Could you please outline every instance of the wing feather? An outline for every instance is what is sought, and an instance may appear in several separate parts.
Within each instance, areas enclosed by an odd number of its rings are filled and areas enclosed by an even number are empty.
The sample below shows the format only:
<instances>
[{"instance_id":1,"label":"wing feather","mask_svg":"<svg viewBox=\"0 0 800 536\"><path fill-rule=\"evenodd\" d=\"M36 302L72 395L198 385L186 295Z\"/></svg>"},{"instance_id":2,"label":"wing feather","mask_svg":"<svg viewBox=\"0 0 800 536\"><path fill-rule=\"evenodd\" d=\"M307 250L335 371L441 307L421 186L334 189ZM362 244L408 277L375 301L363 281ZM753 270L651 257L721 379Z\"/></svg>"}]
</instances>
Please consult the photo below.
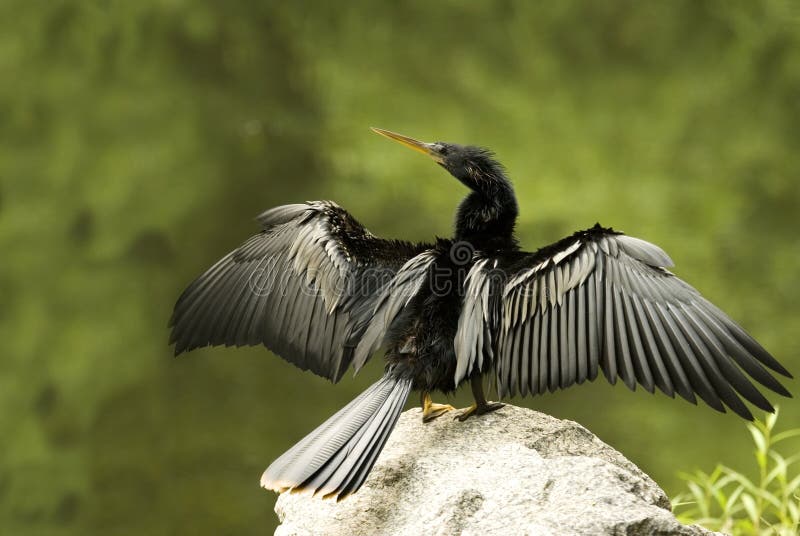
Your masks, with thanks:
<instances>
[{"instance_id":1,"label":"wing feather","mask_svg":"<svg viewBox=\"0 0 800 536\"><path fill-rule=\"evenodd\" d=\"M573 291L576 296L576 309L575 313L576 331L576 345L577 373L578 371L577 383L583 383L587 378L589 374L589 351L587 345L587 339L588 323L592 320L587 313L586 304L586 300L587 288L580 286Z\"/></svg>"},{"instance_id":2,"label":"wing feather","mask_svg":"<svg viewBox=\"0 0 800 536\"><path fill-rule=\"evenodd\" d=\"M336 381L353 361L354 350L371 321L378 302L384 303L382 291L389 283L396 289L407 287L418 290L420 283L405 273L403 283L394 280L403 265L430 250L431 246L376 238L338 205L326 200L272 208L257 217L263 230L220 260L188 286L176 303L170 324L172 328L170 341L175 344L176 354L203 346L230 345L263 345L299 367ZM359 363L354 363L356 370L370 357L361 355ZM379 339L384 335L373 330L372 335Z\"/></svg>"},{"instance_id":3,"label":"wing feather","mask_svg":"<svg viewBox=\"0 0 800 536\"><path fill-rule=\"evenodd\" d=\"M549 343L549 376L548 389L552 392L559 388L559 383L560 365L558 329L559 317L558 313L552 314L554 308L550 308L550 320L548 337Z\"/></svg>"},{"instance_id":4,"label":"wing feather","mask_svg":"<svg viewBox=\"0 0 800 536\"><path fill-rule=\"evenodd\" d=\"M478 366L485 370L484 358L494 365L500 395L538 394L595 379L600 369L612 385L619 378L632 390L637 384L654 393L656 387L670 397L676 394L696 405L698 396L711 407L723 413L727 407L748 420L753 417L744 400L767 412L773 408L752 380L783 396L790 394L767 369L791 377L787 370L742 328L690 286L667 270L674 263L657 245L596 226L533 253L527 253L475 263L468 276L469 285L484 292L489 288L487 267L490 263L503 274L497 301L468 292L458 326L455 385L459 384Z\"/></svg>"}]
</instances>

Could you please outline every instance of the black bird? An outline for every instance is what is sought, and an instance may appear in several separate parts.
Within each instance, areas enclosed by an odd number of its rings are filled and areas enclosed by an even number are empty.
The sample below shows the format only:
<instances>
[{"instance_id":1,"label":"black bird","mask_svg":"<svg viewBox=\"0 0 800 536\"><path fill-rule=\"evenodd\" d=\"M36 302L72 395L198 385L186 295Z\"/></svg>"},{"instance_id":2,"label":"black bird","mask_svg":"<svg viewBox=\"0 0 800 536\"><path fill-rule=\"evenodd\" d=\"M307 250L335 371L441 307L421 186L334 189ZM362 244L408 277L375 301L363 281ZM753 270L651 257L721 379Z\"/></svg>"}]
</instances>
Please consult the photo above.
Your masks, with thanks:
<instances>
[{"instance_id":1,"label":"black bird","mask_svg":"<svg viewBox=\"0 0 800 536\"><path fill-rule=\"evenodd\" d=\"M471 190L457 210L454 237L426 245L376 238L341 207L327 200L276 207L257 216L262 230L218 262L187 287L176 303L171 322L175 354L208 345L263 345L295 365L337 382L351 365L357 372L380 347L385 348L385 371L382 378L275 461L264 473L261 486L278 491L305 490L340 499L359 489L387 440L411 391L420 391L424 422L454 410L451 406L431 402L431 392L449 393L469 381L475 404L457 414L459 420L499 409L503 404L485 400L482 379L487 376L500 397L539 394L596 379L600 370L612 385L619 377L632 391L637 384L697 403L696 396L721 413L728 408L749 421L753 416L741 398L768 412L774 408L749 380L748 376L780 395L791 396L764 366L790 378L790 373L736 323L668 269L673 261L658 246L597 225L534 252L521 251L513 233L519 207L505 170L487 149L441 142L425 143L383 129L372 130L427 155Z\"/></svg>"}]
</instances>

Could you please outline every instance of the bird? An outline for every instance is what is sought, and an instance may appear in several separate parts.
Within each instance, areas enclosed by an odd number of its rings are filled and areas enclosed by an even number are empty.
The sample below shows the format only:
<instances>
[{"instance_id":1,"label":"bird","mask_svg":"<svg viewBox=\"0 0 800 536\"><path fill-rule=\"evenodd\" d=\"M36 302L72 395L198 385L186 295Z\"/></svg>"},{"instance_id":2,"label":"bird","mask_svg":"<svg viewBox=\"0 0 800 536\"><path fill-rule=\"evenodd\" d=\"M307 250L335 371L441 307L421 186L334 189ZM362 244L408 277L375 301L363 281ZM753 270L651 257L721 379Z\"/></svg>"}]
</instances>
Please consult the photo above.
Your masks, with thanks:
<instances>
[{"instance_id":1,"label":"bird","mask_svg":"<svg viewBox=\"0 0 800 536\"><path fill-rule=\"evenodd\" d=\"M341 501L363 485L413 390L419 393L424 423L451 413L461 421L502 409L503 402L486 400L484 382L503 400L516 395L534 396L605 377L612 385L619 380L632 390L638 386L697 404L698 398L720 413L728 409L747 420L754 419L744 400L769 413L774 408L751 380L782 396L792 396L769 370L789 378L792 374L738 324L670 270L674 263L659 246L598 224L532 252L523 250L514 234L519 210L511 179L492 151L481 147L444 142L425 142L375 127L372 131L429 157L469 190L456 210L453 237L418 243L376 237L342 207L331 201L312 201L275 207L256 217L261 230L214 264L187 286L176 302L170 322L175 355L203 346L263 346L299 368L337 382L351 366L357 373L374 354L382 352L385 364L382 377L276 460L263 472L261 486L279 492L303 492ZM432 400L433 393L450 394L468 382L475 402L461 410Z\"/></svg>"}]
</instances>

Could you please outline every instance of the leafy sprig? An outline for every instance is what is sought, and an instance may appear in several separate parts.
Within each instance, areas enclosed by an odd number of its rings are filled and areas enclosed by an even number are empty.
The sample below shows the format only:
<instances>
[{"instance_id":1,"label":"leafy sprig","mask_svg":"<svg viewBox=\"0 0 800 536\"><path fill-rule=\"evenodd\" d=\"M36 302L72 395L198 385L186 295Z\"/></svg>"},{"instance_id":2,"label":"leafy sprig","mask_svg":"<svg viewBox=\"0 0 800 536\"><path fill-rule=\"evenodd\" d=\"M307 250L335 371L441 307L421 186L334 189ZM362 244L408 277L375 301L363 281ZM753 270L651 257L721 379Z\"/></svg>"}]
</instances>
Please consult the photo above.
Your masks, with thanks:
<instances>
[{"instance_id":1,"label":"leafy sprig","mask_svg":"<svg viewBox=\"0 0 800 536\"><path fill-rule=\"evenodd\" d=\"M774 429L778 418L778 408L774 414L767 414L763 421L757 420L746 425L755 444L754 455L758 471L755 479L748 478L745 474L720 463L710 474L700 470L689 473L679 473L680 477L685 480L688 489L673 498L672 505L678 519L685 523L694 523L735 536L795 536L800 533L800 474L796 465L800 459L800 452L786 457L776 449L777 445L790 439L800 437L800 427L776 433Z\"/></svg>"}]
</instances>

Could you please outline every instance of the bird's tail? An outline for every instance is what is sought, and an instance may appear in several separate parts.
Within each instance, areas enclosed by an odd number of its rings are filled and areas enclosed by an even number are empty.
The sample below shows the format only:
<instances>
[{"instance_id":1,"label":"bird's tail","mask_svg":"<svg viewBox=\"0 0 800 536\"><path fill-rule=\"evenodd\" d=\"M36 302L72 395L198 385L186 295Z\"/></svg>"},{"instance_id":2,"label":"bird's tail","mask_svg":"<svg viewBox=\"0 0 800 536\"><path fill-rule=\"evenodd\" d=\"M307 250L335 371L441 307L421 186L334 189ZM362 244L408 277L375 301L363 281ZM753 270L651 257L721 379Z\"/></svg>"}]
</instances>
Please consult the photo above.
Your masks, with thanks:
<instances>
[{"instance_id":1,"label":"bird's tail","mask_svg":"<svg viewBox=\"0 0 800 536\"><path fill-rule=\"evenodd\" d=\"M411 390L412 381L384 376L271 464L260 479L262 487L280 492L289 491L309 491L339 500L360 489L395 425Z\"/></svg>"}]
</instances>

